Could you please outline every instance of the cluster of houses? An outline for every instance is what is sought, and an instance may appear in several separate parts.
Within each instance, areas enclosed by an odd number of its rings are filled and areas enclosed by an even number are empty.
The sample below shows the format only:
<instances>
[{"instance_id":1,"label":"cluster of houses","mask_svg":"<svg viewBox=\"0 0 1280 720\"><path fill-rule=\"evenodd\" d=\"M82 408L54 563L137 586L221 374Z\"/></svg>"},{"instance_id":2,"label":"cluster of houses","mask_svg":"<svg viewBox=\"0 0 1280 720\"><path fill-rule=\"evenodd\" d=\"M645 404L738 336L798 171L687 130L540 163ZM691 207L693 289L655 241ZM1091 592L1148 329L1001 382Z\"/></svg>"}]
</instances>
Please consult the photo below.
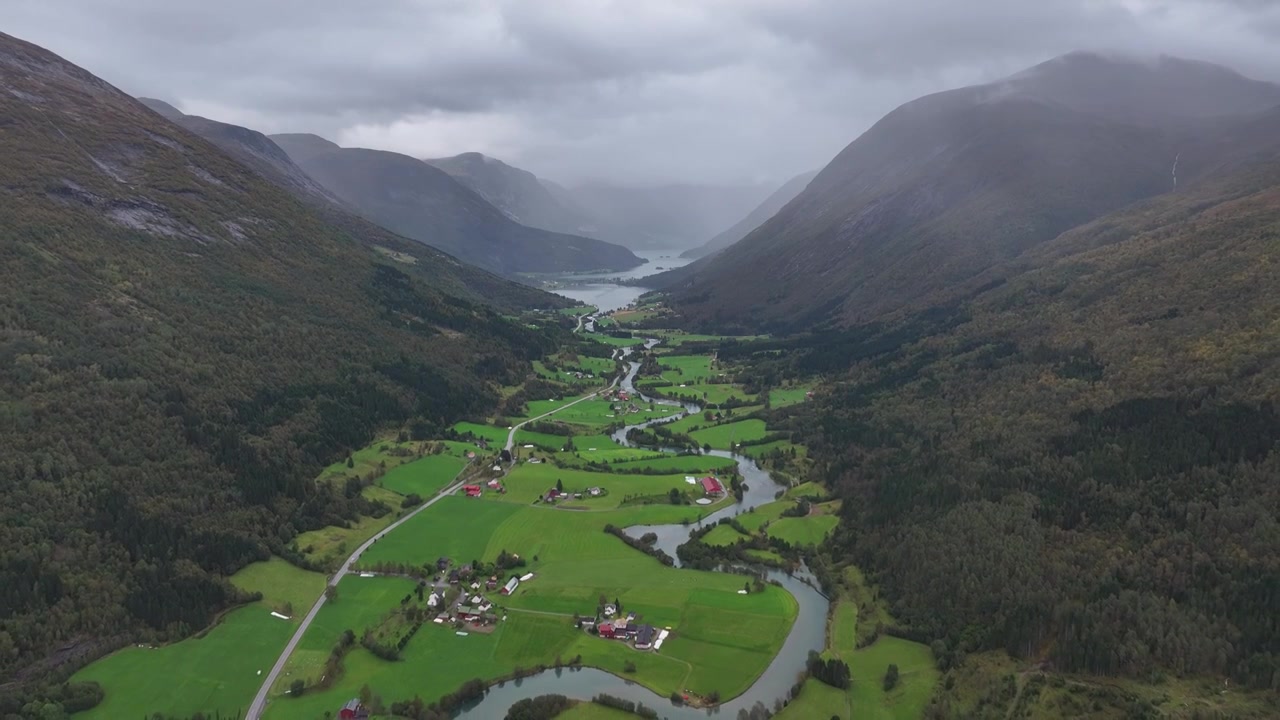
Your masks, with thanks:
<instances>
[{"instance_id":1,"label":"cluster of houses","mask_svg":"<svg viewBox=\"0 0 1280 720\"><path fill-rule=\"evenodd\" d=\"M588 497L598 497L604 495L604 490L599 487L594 487L588 488L585 492L567 492L562 490L557 487L551 487L543 494L542 499L545 503L554 504L562 500L581 499L585 496Z\"/></svg>"},{"instance_id":2,"label":"cluster of houses","mask_svg":"<svg viewBox=\"0 0 1280 720\"><path fill-rule=\"evenodd\" d=\"M467 497L482 497L485 488L478 484L467 484L462 487ZM490 490L505 495L506 489L500 481L496 478L488 481L485 486Z\"/></svg>"},{"instance_id":3,"label":"cluster of houses","mask_svg":"<svg viewBox=\"0 0 1280 720\"><path fill-rule=\"evenodd\" d=\"M487 599L483 593L496 591L505 596L513 595L521 583L534 579L534 573L527 573L522 576L511 575L503 584L495 574L486 580L475 577L474 570L470 564L449 570L450 562L449 558L441 557L436 561L436 568L442 575L436 580L447 579L448 585L461 585L460 592L452 610L446 606L446 597L444 591L433 591L426 599L426 604L429 609L440 611L434 620L437 624L458 620L476 625L492 625L497 619L493 602ZM442 574L449 569L447 576Z\"/></svg>"},{"instance_id":4,"label":"cluster of houses","mask_svg":"<svg viewBox=\"0 0 1280 720\"><path fill-rule=\"evenodd\" d=\"M596 633L602 638L629 642L638 650L660 649L662 641L669 635L669 630L660 630L649 624L637 623L635 613L630 613L625 617L615 617L618 610L611 604L604 607L603 614L606 619L596 625Z\"/></svg>"}]
</instances>

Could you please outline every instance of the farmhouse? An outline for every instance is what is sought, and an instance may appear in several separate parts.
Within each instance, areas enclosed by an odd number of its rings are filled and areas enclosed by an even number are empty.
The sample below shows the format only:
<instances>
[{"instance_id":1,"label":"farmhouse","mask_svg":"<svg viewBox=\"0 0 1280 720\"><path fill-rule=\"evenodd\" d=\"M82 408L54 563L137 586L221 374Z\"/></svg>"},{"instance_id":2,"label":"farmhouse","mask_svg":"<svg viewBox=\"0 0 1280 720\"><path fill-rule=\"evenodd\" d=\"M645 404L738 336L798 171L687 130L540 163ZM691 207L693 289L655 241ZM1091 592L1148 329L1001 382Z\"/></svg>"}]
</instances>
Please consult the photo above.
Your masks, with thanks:
<instances>
[{"instance_id":1,"label":"farmhouse","mask_svg":"<svg viewBox=\"0 0 1280 720\"><path fill-rule=\"evenodd\" d=\"M361 702L358 698L353 698L343 705L338 714L339 720L367 720L369 717L369 711Z\"/></svg>"},{"instance_id":2,"label":"farmhouse","mask_svg":"<svg viewBox=\"0 0 1280 720\"><path fill-rule=\"evenodd\" d=\"M497 589L498 583L496 576L491 576L486 583L486 589L491 591Z\"/></svg>"},{"instance_id":3,"label":"farmhouse","mask_svg":"<svg viewBox=\"0 0 1280 720\"><path fill-rule=\"evenodd\" d=\"M512 576L503 587L501 590L501 595L512 595L518 587L520 581L518 577Z\"/></svg>"},{"instance_id":4,"label":"farmhouse","mask_svg":"<svg viewBox=\"0 0 1280 720\"><path fill-rule=\"evenodd\" d=\"M714 497L718 497L724 495L724 488L718 479L712 476L707 476L701 479L701 484L706 495Z\"/></svg>"},{"instance_id":5,"label":"farmhouse","mask_svg":"<svg viewBox=\"0 0 1280 720\"><path fill-rule=\"evenodd\" d=\"M652 647L656 636L656 629L651 625L645 624L640 626L636 634L635 645L636 649L648 649Z\"/></svg>"},{"instance_id":6,"label":"farmhouse","mask_svg":"<svg viewBox=\"0 0 1280 720\"><path fill-rule=\"evenodd\" d=\"M599 636L603 638L607 638L611 639L615 637L613 624L610 622L604 622L599 624L598 629Z\"/></svg>"},{"instance_id":7,"label":"farmhouse","mask_svg":"<svg viewBox=\"0 0 1280 720\"><path fill-rule=\"evenodd\" d=\"M447 557L439 557L436 563L437 571L442 571L446 569L449 565L450 561Z\"/></svg>"},{"instance_id":8,"label":"farmhouse","mask_svg":"<svg viewBox=\"0 0 1280 720\"><path fill-rule=\"evenodd\" d=\"M468 497L478 497L481 495L482 491L481 487L478 485L465 485L464 488L465 492Z\"/></svg>"}]
</instances>

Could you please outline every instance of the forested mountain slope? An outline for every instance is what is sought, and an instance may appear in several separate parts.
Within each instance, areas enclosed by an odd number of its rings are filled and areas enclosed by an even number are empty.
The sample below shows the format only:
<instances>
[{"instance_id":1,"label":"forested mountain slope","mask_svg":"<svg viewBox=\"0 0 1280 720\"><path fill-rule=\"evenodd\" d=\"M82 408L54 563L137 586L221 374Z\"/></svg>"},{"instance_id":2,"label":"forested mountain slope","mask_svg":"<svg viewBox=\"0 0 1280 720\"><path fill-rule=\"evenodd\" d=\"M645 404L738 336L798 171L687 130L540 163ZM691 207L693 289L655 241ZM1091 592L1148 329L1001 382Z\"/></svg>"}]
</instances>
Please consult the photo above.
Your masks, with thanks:
<instances>
[{"instance_id":1,"label":"forested mountain slope","mask_svg":"<svg viewBox=\"0 0 1280 720\"><path fill-rule=\"evenodd\" d=\"M1280 158L1274 155L1219 171L1192 189L1140 203L1059 237L997 272L968 298L887 322L864 324L784 343L793 350L787 360L761 360L760 373L824 372L835 381L832 391L798 410L790 426L810 443L821 474L846 501L832 557L853 558L880 582L908 636L933 643L944 669L973 651L1002 648L1053 670L1149 678L1213 675L1250 687L1280 690L1280 615L1280 451L1280 296Z\"/></svg>"},{"instance_id":2,"label":"forested mountain slope","mask_svg":"<svg viewBox=\"0 0 1280 720\"><path fill-rule=\"evenodd\" d=\"M699 258L720 251L739 241L774 215L804 190L817 174L817 170L801 174L786 182L745 217L699 246L686 251L680 256L687 258Z\"/></svg>"},{"instance_id":3,"label":"forested mountain slope","mask_svg":"<svg viewBox=\"0 0 1280 720\"><path fill-rule=\"evenodd\" d=\"M190 134L89 73L31 44L0 34L0 296L0 524L0 679L49 677L58 663L72 663L136 638L172 638L202 627L237 595L222 576L283 547L295 533L368 511L364 500L312 483L317 469L393 422L423 434L496 401L493 384L511 382L555 339L506 320L484 306L438 291L409 272L414 259L391 260L327 223L305 205L197 136Z\"/></svg>"},{"instance_id":4,"label":"forested mountain slope","mask_svg":"<svg viewBox=\"0 0 1280 720\"><path fill-rule=\"evenodd\" d=\"M847 147L792 202L732 248L660 279L673 290L673 303L693 322L786 330L824 322L857 323L944 300L954 287L1056 235L1134 202L1176 189L1185 188L1224 163L1248 157L1260 149L1238 143L1234 158L1211 153L1236 130L1232 124L1280 103L1280 87L1247 79L1223 68L1167 58L1151 64L1075 53L998 82L931 95L897 108ZM1268 148L1276 143L1280 129L1273 126L1255 136Z\"/></svg>"},{"instance_id":5,"label":"forested mountain slope","mask_svg":"<svg viewBox=\"0 0 1280 720\"><path fill-rule=\"evenodd\" d=\"M154 99L140 98L141 102L190 131L204 138L269 181L313 207L323 219L373 249L386 254L394 253L403 260L401 269L410 274L419 276L432 287L447 293L485 303L501 309L513 311L530 307L547 306L556 302L545 293L503 279L486 270L465 263L435 248L396 234L359 216L356 211L313 180L277 145L262 133L246 128L196 116L185 115L170 105ZM316 136L294 136L298 147L305 148L309 140L317 145L317 152L338 147Z\"/></svg>"},{"instance_id":6,"label":"forested mountain slope","mask_svg":"<svg viewBox=\"0 0 1280 720\"><path fill-rule=\"evenodd\" d=\"M392 152L354 148L342 148L312 135L276 135L272 137L306 173L367 218L393 232L418 240L480 267L508 276L520 273L542 273L628 269L643 262L626 248L594 239L528 227L510 219L481 196L440 169L418 159Z\"/></svg>"}]
</instances>

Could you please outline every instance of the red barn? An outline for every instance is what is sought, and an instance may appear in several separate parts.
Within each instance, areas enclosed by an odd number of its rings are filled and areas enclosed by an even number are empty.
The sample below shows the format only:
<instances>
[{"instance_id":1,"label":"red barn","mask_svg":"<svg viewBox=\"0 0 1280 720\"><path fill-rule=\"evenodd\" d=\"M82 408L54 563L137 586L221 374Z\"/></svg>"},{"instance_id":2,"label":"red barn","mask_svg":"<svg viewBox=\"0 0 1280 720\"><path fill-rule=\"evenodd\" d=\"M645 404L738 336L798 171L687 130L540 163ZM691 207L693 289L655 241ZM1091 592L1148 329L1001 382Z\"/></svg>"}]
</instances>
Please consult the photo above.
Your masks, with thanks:
<instances>
[{"instance_id":1,"label":"red barn","mask_svg":"<svg viewBox=\"0 0 1280 720\"><path fill-rule=\"evenodd\" d=\"M605 638L614 638L615 634L613 624L609 622L603 622L598 627L599 636Z\"/></svg>"},{"instance_id":2,"label":"red barn","mask_svg":"<svg viewBox=\"0 0 1280 720\"><path fill-rule=\"evenodd\" d=\"M369 711L363 705L359 699L352 699L342 706L338 714L339 720L366 720L369 716Z\"/></svg>"},{"instance_id":3,"label":"red barn","mask_svg":"<svg viewBox=\"0 0 1280 720\"><path fill-rule=\"evenodd\" d=\"M480 486L476 485L465 485L464 489L468 497L478 497L482 494L482 490Z\"/></svg>"},{"instance_id":4,"label":"red barn","mask_svg":"<svg viewBox=\"0 0 1280 720\"><path fill-rule=\"evenodd\" d=\"M711 496L719 496L724 494L724 489L719 480L712 476L702 478L701 483L705 493Z\"/></svg>"}]
</instances>

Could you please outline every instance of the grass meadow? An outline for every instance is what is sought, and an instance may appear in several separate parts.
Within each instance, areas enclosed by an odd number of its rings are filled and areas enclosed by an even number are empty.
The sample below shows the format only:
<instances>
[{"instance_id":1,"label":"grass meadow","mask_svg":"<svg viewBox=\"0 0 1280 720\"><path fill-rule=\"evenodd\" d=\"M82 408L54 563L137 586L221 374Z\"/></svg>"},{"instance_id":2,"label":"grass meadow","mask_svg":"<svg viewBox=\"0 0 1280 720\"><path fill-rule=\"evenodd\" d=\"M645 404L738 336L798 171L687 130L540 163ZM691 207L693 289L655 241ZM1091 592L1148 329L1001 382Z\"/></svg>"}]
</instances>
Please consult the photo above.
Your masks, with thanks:
<instances>
[{"instance_id":1,"label":"grass meadow","mask_svg":"<svg viewBox=\"0 0 1280 720\"><path fill-rule=\"evenodd\" d=\"M301 570L277 559L250 565L232 577L232 582L243 589L264 593L264 600L227 612L218 623L199 636L158 648L127 647L89 665L74 674L73 681L99 681L105 692L103 703L75 717L88 719L147 718L156 712L185 718L197 712L233 716L247 708L262 681L259 671L268 671L294 631L301 617L321 594L325 581L322 574ZM270 613L287 603L293 605L293 620L281 620Z\"/></svg>"}]
</instances>

